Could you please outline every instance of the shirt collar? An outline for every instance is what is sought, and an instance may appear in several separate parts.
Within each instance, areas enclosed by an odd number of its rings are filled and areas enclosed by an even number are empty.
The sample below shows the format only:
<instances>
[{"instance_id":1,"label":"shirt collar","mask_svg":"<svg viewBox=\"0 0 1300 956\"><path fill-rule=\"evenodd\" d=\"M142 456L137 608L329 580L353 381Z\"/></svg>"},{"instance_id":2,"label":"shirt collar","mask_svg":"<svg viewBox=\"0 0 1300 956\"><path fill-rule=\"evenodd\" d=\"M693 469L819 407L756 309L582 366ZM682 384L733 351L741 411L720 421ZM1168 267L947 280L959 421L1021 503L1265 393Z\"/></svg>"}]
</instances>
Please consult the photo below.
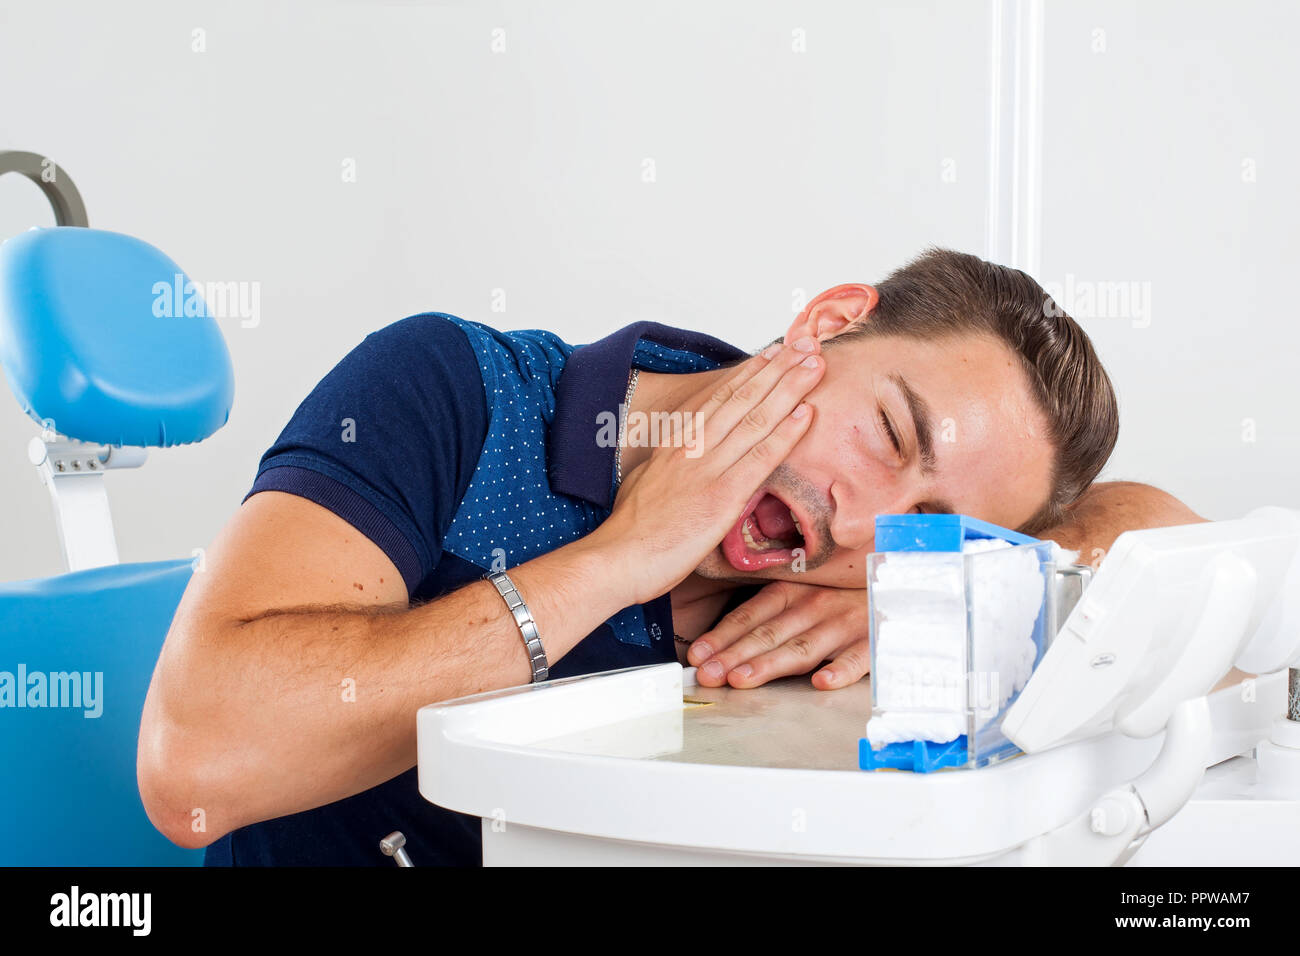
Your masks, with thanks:
<instances>
[{"instance_id":1,"label":"shirt collar","mask_svg":"<svg viewBox=\"0 0 1300 956\"><path fill-rule=\"evenodd\" d=\"M612 507L611 489L615 447L601 447L597 442L601 412L611 412L617 421L618 408L626 396L628 377L633 366L651 371L684 373L710 369L747 357L748 353L713 336L647 321L632 323L590 344L577 347L570 355L556 387L556 411L547 433L547 464L549 481L554 492L581 498L606 511Z\"/></svg>"}]
</instances>

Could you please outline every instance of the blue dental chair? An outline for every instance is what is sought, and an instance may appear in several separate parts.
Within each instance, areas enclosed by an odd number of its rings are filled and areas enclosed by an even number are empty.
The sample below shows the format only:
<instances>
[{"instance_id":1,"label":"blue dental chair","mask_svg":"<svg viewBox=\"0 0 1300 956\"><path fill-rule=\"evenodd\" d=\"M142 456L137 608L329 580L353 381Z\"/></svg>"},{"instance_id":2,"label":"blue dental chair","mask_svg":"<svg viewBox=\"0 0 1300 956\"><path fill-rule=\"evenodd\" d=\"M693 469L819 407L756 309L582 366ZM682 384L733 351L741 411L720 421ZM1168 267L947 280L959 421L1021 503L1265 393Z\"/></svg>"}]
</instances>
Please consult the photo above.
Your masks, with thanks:
<instances>
[{"instance_id":1,"label":"blue dental chair","mask_svg":"<svg viewBox=\"0 0 1300 956\"><path fill-rule=\"evenodd\" d=\"M119 564L104 484L104 471L143 465L148 449L202 441L227 421L233 398L233 371L222 335L207 306L178 266L156 248L130 236L88 228L81 196L63 171L35 153L0 152L0 173L19 172L43 188L55 209L57 226L30 230L0 244L0 359L10 388L27 414L42 426L27 450L52 498L68 574L0 585L0 865L199 865L203 852L178 848L157 832L145 814L136 780L136 750L143 703L165 635L195 563L191 558L136 564ZM20 544L5 534L6 548Z\"/></svg>"}]
</instances>

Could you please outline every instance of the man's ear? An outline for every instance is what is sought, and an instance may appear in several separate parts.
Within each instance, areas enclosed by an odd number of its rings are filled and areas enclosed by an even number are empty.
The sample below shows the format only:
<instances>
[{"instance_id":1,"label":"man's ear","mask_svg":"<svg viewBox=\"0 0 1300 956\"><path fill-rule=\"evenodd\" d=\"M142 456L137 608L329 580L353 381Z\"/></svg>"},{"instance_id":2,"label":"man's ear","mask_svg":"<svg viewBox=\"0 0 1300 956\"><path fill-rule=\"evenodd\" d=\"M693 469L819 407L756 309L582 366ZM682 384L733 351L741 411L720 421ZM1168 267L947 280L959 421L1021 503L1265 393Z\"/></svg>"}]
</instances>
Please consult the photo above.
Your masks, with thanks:
<instances>
[{"instance_id":1,"label":"man's ear","mask_svg":"<svg viewBox=\"0 0 1300 956\"><path fill-rule=\"evenodd\" d=\"M825 291L816 296L796 318L785 335L784 341L790 343L803 336L811 336L822 342L848 329L857 327L868 320L868 313L875 307L879 300L878 292L873 286L862 284L842 284Z\"/></svg>"}]
</instances>

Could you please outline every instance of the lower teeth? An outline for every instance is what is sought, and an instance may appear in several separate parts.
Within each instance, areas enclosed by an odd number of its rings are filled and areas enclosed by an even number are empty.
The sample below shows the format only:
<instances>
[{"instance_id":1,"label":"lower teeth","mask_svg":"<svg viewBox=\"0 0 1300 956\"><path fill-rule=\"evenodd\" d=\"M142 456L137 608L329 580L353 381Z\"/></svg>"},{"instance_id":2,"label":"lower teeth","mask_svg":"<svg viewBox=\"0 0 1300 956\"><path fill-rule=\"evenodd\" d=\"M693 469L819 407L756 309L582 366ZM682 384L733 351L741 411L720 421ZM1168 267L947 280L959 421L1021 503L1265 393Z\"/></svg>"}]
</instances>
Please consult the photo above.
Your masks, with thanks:
<instances>
[{"instance_id":1,"label":"lower teeth","mask_svg":"<svg viewBox=\"0 0 1300 956\"><path fill-rule=\"evenodd\" d=\"M763 536L763 545L756 541L751 530L751 519L747 518L742 527L742 535L745 542L751 549L758 551L765 551L778 549L787 549L793 547L796 542L781 540L769 539Z\"/></svg>"}]
</instances>

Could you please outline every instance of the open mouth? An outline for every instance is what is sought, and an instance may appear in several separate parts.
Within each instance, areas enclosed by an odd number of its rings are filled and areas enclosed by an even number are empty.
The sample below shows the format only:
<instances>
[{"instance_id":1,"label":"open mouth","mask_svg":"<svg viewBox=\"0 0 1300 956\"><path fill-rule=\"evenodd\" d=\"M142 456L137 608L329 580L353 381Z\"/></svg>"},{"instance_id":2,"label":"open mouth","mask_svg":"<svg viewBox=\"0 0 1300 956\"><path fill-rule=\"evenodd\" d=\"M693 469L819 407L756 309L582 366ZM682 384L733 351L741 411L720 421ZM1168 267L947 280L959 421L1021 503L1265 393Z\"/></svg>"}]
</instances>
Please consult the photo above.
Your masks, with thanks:
<instances>
[{"instance_id":1,"label":"open mouth","mask_svg":"<svg viewBox=\"0 0 1300 956\"><path fill-rule=\"evenodd\" d=\"M787 564L793 560L795 549L803 549L806 555L806 537L799 518L785 502L777 496L760 490L750 500L737 521L723 539L721 546L725 558L736 570L751 571Z\"/></svg>"}]
</instances>

